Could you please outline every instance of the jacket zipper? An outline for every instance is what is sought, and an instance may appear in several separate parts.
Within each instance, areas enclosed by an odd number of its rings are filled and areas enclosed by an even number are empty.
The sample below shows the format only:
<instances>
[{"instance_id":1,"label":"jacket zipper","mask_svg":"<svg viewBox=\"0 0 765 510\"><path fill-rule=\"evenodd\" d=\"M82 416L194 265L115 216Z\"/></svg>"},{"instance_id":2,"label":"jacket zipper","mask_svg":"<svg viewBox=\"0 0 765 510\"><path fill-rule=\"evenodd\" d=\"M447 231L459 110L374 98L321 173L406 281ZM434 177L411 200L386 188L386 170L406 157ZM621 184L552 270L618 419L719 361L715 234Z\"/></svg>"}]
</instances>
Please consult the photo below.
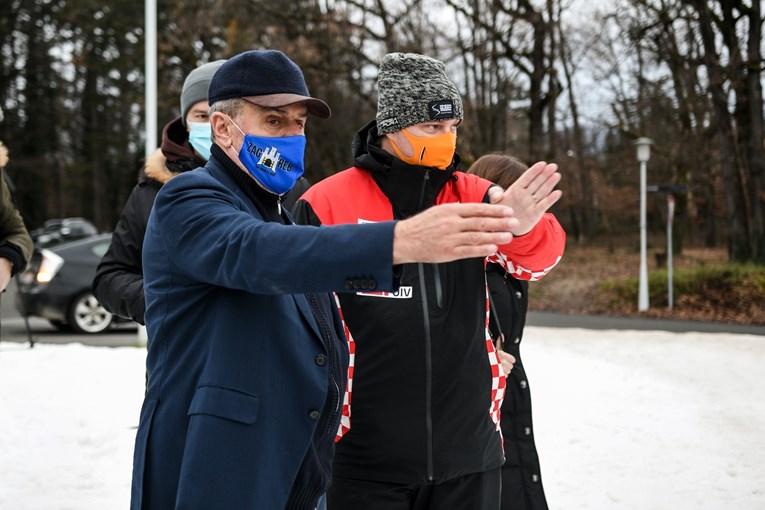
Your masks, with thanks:
<instances>
[{"instance_id":1,"label":"jacket zipper","mask_svg":"<svg viewBox=\"0 0 765 510\"><path fill-rule=\"evenodd\" d=\"M432 344L430 323L429 319L426 281L424 263L418 263L418 269L422 298L425 347L425 365L426 373L425 402L426 408L425 419L426 431L427 481L431 484L434 480L433 426L432 411ZM430 170L426 170L422 184L418 207L418 211L422 211L426 186L430 176Z\"/></svg>"},{"instance_id":2,"label":"jacket zipper","mask_svg":"<svg viewBox=\"0 0 765 510\"><path fill-rule=\"evenodd\" d=\"M418 268L421 290L422 288L422 302L424 321L425 359L426 377L425 398L426 412L425 416L426 424L427 478L428 482L434 482L433 451L432 398L432 363L431 340L431 333L428 310L428 303L426 289L426 283L424 267L423 263L418 263Z\"/></svg>"},{"instance_id":3,"label":"jacket zipper","mask_svg":"<svg viewBox=\"0 0 765 510\"><path fill-rule=\"evenodd\" d=\"M433 264L434 274L434 278L436 297L436 302L439 309L442 309L444 305L443 302L443 294L441 281L439 268L438 264Z\"/></svg>"}]
</instances>

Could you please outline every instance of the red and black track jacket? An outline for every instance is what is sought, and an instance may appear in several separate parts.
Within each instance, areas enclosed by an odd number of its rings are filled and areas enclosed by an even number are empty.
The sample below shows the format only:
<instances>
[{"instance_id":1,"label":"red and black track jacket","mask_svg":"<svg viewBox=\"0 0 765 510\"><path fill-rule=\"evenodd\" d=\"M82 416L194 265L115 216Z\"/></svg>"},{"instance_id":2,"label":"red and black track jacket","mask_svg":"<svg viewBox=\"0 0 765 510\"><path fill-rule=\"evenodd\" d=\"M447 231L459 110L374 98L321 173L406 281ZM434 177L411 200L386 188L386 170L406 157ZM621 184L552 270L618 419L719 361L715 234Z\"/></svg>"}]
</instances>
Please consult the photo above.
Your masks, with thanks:
<instances>
[{"instance_id":1,"label":"red and black track jacket","mask_svg":"<svg viewBox=\"0 0 765 510\"><path fill-rule=\"evenodd\" d=\"M488 307L484 259L476 258L440 264L405 264L400 266L400 286L396 293L375 292L363 289L337 295L348 338L352 358L342 424L334 462L334 476L394 483L421 484L440 481L500 467L504 460L498 422L505 381L487 331ZM354 142L355 166L321 181L308 190L297 203L293 213L298 223L331 224L374 222L406 218L437 203L485 201L490 181L452 170L454 165L445 171L406 164L380 148L374 121L358 133ZM530 233L515 239L492 259L522 279L538 279L556 264L562 254L566 235L552 214L547 214Z\"/></svg>"}]
</instances>

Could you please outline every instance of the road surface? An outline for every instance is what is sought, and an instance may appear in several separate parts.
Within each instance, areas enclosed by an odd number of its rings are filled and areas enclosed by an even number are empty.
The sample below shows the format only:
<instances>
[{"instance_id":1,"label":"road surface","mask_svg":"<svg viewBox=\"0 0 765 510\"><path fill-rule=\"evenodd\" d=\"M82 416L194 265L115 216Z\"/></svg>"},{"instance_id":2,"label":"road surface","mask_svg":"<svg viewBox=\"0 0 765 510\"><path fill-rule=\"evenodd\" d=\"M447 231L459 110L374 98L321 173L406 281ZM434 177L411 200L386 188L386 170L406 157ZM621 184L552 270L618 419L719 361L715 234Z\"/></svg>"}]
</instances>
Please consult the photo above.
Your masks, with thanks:
<instances>
[{"instance_id":1,"label":"road surface","mask_svg":"<svg viewBox=\"0 0 765 510\"><path fill-rule=\"evenodd\" d=\"M58 331L49 324L47 320L35 317L29 317L29 331L34 342L58 344L79 343L86 345L117 347L138 345L139 341L136 324L130 323L123 323L116 327L101 334L92 335ZM16 282L12 280L7 290L0 297L0 342L6 342L29 343L29 335L23 318L16 309Z\"/></svg>"},{"instance_id":2,"label":"road surface","mask_svg":"<svg viewBox=\"0 0 765 510\"><path fill-rule=\"evenodd\" d=\"M621 330L658 330L676 332L710 332L765 335L765 326L754 326L674 320L571 315L546 312L529 312L527 325L534 326L593 329L598 330L610 329ZM61 332L52 327L46 320L30 316L29 321L30 334L35 342L56 344L79 343L86 345L117 347L139 345L137 325L131 323L124 323L102 334L87 335L74 333ZM8 289L0 298L0 341L6 342L29 343L29 337L24 320L16 309L16 292L15 281L12 281Z\"/></svg>"}]
</instances>

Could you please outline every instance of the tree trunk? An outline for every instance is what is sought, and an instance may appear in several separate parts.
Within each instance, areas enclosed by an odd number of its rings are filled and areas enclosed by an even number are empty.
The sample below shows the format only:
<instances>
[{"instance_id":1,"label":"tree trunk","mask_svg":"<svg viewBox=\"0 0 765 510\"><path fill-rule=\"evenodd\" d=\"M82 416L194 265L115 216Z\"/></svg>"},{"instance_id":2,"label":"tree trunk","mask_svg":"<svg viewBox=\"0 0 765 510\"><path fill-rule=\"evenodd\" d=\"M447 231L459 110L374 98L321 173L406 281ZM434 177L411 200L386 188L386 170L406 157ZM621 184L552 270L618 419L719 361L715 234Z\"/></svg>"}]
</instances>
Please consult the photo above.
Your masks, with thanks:
<instances>
[{"instance_id":1,"label":"tree trunk","mask_svg":"<svg viewBox=\"0 0 765 510\"><path fill-rule=\"evenodd\" d=\"M747 228L746 216L740 205L744 203L740 174L737 170L738 166L734 127L728 107L728 98L724 88L725 77L715 45L715 34L707 4L702 0L692 0L699 16L699 26L704 47L704 59L709 79L709 91L712 98L715 127L720 145L720 162L724 185L726 216L729 230L728 235L728 248L729 258L733 261L745 261L750 259L752 251Z\"/></svg>"},{"instance_id":2,"label":"tree trunk","mask_svg":"<svg viewBox=\"0 0 765 510\"><path fill-rule=\"evenodd\" d=\"M529 121L529 143L527 161L537 161L544 153L544 120L545 103L542 88L546 72L546 57L545 53L546 31L546 24L541 13L532 12L529 20L533 28L534 40L531 57L531 64L532 70L530 76L529 94L530 104L528 115Z\"/></svg>"},{"instance_id":3,"label":"tree trunk","mask_svg":"<svg viewBox=\"0 0 765 510\"><path fill-rule=\"evenodd\" d=\"M578 209L581 224L577 241L581 243L594 234L595 200L590 170L585 160L585 151L583 131L580 124L578 102L574 93L571 66L571 55L559 23L557 24L560 48L560 59L566 82L566 86L570 108L573 127L572 144L576 165L574 175L579 185Z\"/></svg>"},{"instance_id":4,"label":"tree trunk","mask_svg":"<svg viewBox=\"0 0 765 510\"><path fill-rule=\"evenodd\" d=\"M747 133L748 137L746 154L748 159L749 181L749 200L751 211L752 249L753 247L752 259L759 263L765 263L765 182L765 151L763 147L765 132L763 125L763 100L761 76L762 72L762 61L761 45L762 30L761 1L753 0L751 9L747 13L749 21L748 50L746 73L746 81L748 128Z\"/></svg>"}]
</instances>

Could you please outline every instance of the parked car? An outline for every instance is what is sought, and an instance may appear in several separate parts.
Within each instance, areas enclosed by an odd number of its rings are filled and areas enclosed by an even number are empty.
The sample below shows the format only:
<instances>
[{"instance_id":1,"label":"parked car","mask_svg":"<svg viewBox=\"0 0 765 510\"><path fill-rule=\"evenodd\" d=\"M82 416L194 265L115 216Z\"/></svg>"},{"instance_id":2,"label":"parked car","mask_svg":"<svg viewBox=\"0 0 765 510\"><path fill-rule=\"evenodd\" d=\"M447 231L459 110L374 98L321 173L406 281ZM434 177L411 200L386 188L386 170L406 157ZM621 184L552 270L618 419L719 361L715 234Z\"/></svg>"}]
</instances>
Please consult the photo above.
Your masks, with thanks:
<instances>
[{"instance_id":1,"label":"parked car","mask_svg":"<svg viewBox=\"0 0 765 510\"><path fill-rule=\"evenodd\" d=\"M52 219L45 221L42 227L29 232L36 246L42 248L48 247L65 242L89 237L98 234L98 230L93 223L83 218L77 217L72 218Z\"/></svg>"},{"instance_id":2,"label":"parked car","mask_svg":"<svg viewBox=\"0 0 765 510\"><path fill-rule=\"evenodd\" d=\"M17 308L22 315L38 316L47 319L57 329L92 334L103 332L118 322L128 322L109 313L100 305L91 292L91 286L99 261L110 245L112 234L100 234L83 239L36 250L28 267L18 278Z\"/></svg>"}]
</instances>

